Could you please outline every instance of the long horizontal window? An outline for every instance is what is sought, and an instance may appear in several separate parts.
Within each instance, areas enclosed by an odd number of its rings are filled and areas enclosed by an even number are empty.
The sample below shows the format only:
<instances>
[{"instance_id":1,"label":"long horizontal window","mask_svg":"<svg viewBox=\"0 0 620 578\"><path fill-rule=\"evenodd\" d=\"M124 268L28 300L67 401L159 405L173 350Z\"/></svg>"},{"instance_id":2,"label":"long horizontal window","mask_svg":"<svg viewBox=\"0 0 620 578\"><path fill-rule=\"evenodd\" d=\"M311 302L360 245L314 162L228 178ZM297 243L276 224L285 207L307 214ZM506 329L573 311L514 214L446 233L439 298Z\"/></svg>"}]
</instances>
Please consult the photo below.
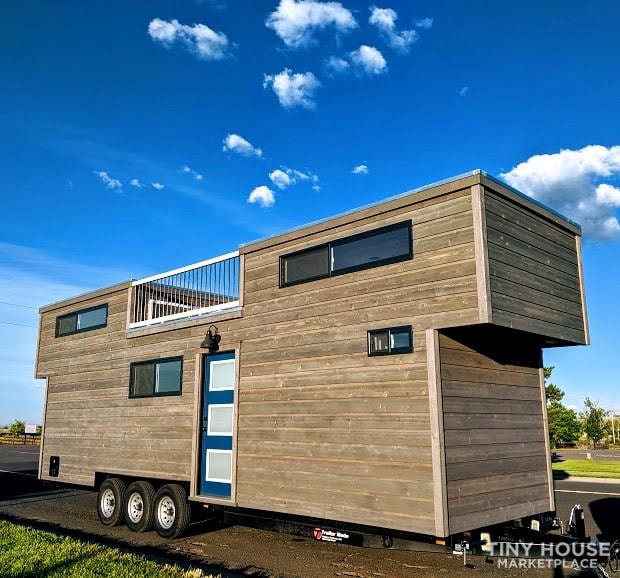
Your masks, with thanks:
<instances>
[{"instance_id":1,"label":"long horizontal window","mask_svg":"<svg viewBox=\"0 0 620 578\"><path fill-rule=\"evenodd\" d=\"M130 367L130 384L129 397L143 397L177 395L181 394L182 381L183 361L181 357L163 359L132 363Z\"/></svg>"},{"instance_id":2,"label":"long horizontal window","mask_svg":"<svg viewBox=\"0 0 620 578\"><path fill-rule=\"evenodd\" d=\"M108 304L102 305L81 310L68 314L57 317L56 324L56 337L60 337L77 333L101 328L107 326L108 308Z\"/></svg>"},{"instance_id":3,"label":"long horizontal window","mask_svg":"<svg viewBox=\"0 0 620 578\"><path fill-rule=\"evenodd\" d=\"M411 259L413 255L411 221L407 221L341 239L319 246L282 256L280 260L280 286L284 287L314 280Z\"/></svg>"}]
</instances>

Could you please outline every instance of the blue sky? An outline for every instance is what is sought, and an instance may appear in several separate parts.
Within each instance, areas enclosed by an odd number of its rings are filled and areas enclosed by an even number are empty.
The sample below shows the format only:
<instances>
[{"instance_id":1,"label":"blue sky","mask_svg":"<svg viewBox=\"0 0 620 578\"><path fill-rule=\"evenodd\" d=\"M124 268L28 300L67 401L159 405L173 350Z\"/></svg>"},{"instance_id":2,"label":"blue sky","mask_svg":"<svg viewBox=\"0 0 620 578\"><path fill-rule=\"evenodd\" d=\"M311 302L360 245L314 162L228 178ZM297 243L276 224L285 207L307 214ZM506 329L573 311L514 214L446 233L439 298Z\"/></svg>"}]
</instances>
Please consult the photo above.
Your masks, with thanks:
<instances>
[{"instance_id":1,"label":"blue sky","mask_svg":"<svg viewBox=\"0 0 620 578\"><path fill-rule=\"evenodd\" d=\"M0 371L0 424L18 417L40 423L43 386L32 378L37 306L89 289L162 271L234 250L239 244L480 167L583 223L586 234L584 253L592 347L547 351L545 363L556 365L555 382L567 391L567 402L580 407L585 394L617 408L616 336L620 310L616 294L620 281L620 177L620 77L616 72L620 49L617 29L620 7L616 2L549 1L545 2L410 2L214 1L63 3L24 1L5 5L0 29L0 165L2 204L0 219Z\"/></svg>"}]
</instances>

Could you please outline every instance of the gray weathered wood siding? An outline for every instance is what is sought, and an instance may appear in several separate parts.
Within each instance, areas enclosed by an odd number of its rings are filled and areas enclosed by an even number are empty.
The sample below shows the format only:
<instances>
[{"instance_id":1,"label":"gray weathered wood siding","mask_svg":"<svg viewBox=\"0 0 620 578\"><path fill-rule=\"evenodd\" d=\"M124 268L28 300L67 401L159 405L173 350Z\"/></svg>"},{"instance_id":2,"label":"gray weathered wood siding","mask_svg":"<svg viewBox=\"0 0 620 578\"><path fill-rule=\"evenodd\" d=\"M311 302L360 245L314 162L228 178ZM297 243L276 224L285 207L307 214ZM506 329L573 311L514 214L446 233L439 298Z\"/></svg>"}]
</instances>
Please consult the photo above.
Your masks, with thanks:
<instances>
[{"instance_id":1,"label":"gray weathered wood siding","mask_svg":"<svg viewBox=\"0 0 620 578\"><path fill-rule=\"evenodd\" d=\"M481 332L469 328L440 332L440 359L443 406L447 503L449 531L455 533L554 509L550 484L550 458L546 439L540 349L538 345L513 332Z\"/></svg>"},{"instance_id":2,"label":"gray weathered wood siding","mask_svg":"<svg viewBox=\"0 0 620 578\"><path fill-rule=\"evenodd\" d=\"M166 479L189 480L191 475L191 455L193 434L195 363L200 343L206 331L204 324L152 334L147 331L128 338L126 331L128 283L119 288L42 313L37 375L47 378L47 400L45 413L41 468L41 478L90 485L94 483L95 471ZM129 367L131 362L161 358L183 355L182 396L173 396L129 399ZM109 305L108 327L87 332L56 338L54 334L56 316L104 303ZM58 478L48 478L49 458L52 454L60 456L60 474ZM226 339L223 345L233 346L234 333L229 329L230 320L217 321Z\"/></svg>"},{"instance_id":3,"label":"gray weathered wood siding","mask_svg":"<svg viewBox=\"0 0 620 578\"><path fill-rule=\"evenodd\" d=\"M580 344L588 342L584 313L579 251L576 234L521 204L515 203L486 188L484 199L492 314L492 323L520 329L548 337Z\"/></svg>"},{"instance_id":4,"label":"gray weathered wood siding","mask_svg":"<svg viewBox=\"0 0 620 578\"><path fill-rule=\"evenodd\" d=\"M237 500L240 506L307 515L433 534L435 529L425 336L425 328L477 323L478 311L470 187L415 204L415 197L393 204L393 209L363 216L354 215L336 228L324 226L303 230L283 243L276 243L245 252L244 320L240 321L242 338L238 436ZM413 222L414 260L284 288L278 288L279 257L286 253L407 219ZM380 357L367 357L367 330L413 324L415 353Z\"/></svg>"}]
</instances>

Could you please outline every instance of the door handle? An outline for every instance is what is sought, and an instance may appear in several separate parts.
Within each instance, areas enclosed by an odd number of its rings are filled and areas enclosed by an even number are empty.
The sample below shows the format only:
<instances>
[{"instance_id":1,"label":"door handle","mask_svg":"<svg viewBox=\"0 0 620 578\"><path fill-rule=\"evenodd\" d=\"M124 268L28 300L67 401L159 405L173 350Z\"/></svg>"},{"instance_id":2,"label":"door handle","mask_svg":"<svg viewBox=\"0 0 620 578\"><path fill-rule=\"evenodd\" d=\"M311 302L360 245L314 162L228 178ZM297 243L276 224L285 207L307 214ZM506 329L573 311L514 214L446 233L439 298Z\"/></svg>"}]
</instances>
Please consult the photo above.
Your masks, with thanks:
<instances>
[{"instance_id":1,"label":"door handle","mask_svg":"<svg viewBox=\"0 0 620 578\"><path fill-rule=\"evenodd\" d=\"M201 428L203 433L207 433L208 431L208 427L206 426L204 426Z\"/></svg>"}]
</instances>

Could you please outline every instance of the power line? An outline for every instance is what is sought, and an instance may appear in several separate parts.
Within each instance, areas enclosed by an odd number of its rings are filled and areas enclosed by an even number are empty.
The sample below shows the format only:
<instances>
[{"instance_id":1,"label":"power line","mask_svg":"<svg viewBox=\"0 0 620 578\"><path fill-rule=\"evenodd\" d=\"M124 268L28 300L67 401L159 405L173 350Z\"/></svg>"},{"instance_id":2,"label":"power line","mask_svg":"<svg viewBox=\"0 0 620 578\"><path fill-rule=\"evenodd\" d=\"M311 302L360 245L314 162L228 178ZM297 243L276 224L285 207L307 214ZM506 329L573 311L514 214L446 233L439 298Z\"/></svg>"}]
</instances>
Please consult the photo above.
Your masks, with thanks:
<instances>
[{"instance_id":1,"label":"power line","mask_svg":"<svg viewBox=\"0 0 620 578\"><path fill-rule=\"evenodd\" d=\"M1 324L16 326L33 328L37 328L36 326L32 325L23 324L10 322L2 321L0 321L0 325Z\"/></svg>"},{"instance_id":2,"label":"power line","mask_svg":"<svg viewBox=\"0 0 620 578\"><path fill-rule=\"evenodd\" d=\"M13 306L23 308L34 309L38 309L37 307L20 304L18 304L10 302L0 301L0 304Z\"/></svg>"}]
</instances>

